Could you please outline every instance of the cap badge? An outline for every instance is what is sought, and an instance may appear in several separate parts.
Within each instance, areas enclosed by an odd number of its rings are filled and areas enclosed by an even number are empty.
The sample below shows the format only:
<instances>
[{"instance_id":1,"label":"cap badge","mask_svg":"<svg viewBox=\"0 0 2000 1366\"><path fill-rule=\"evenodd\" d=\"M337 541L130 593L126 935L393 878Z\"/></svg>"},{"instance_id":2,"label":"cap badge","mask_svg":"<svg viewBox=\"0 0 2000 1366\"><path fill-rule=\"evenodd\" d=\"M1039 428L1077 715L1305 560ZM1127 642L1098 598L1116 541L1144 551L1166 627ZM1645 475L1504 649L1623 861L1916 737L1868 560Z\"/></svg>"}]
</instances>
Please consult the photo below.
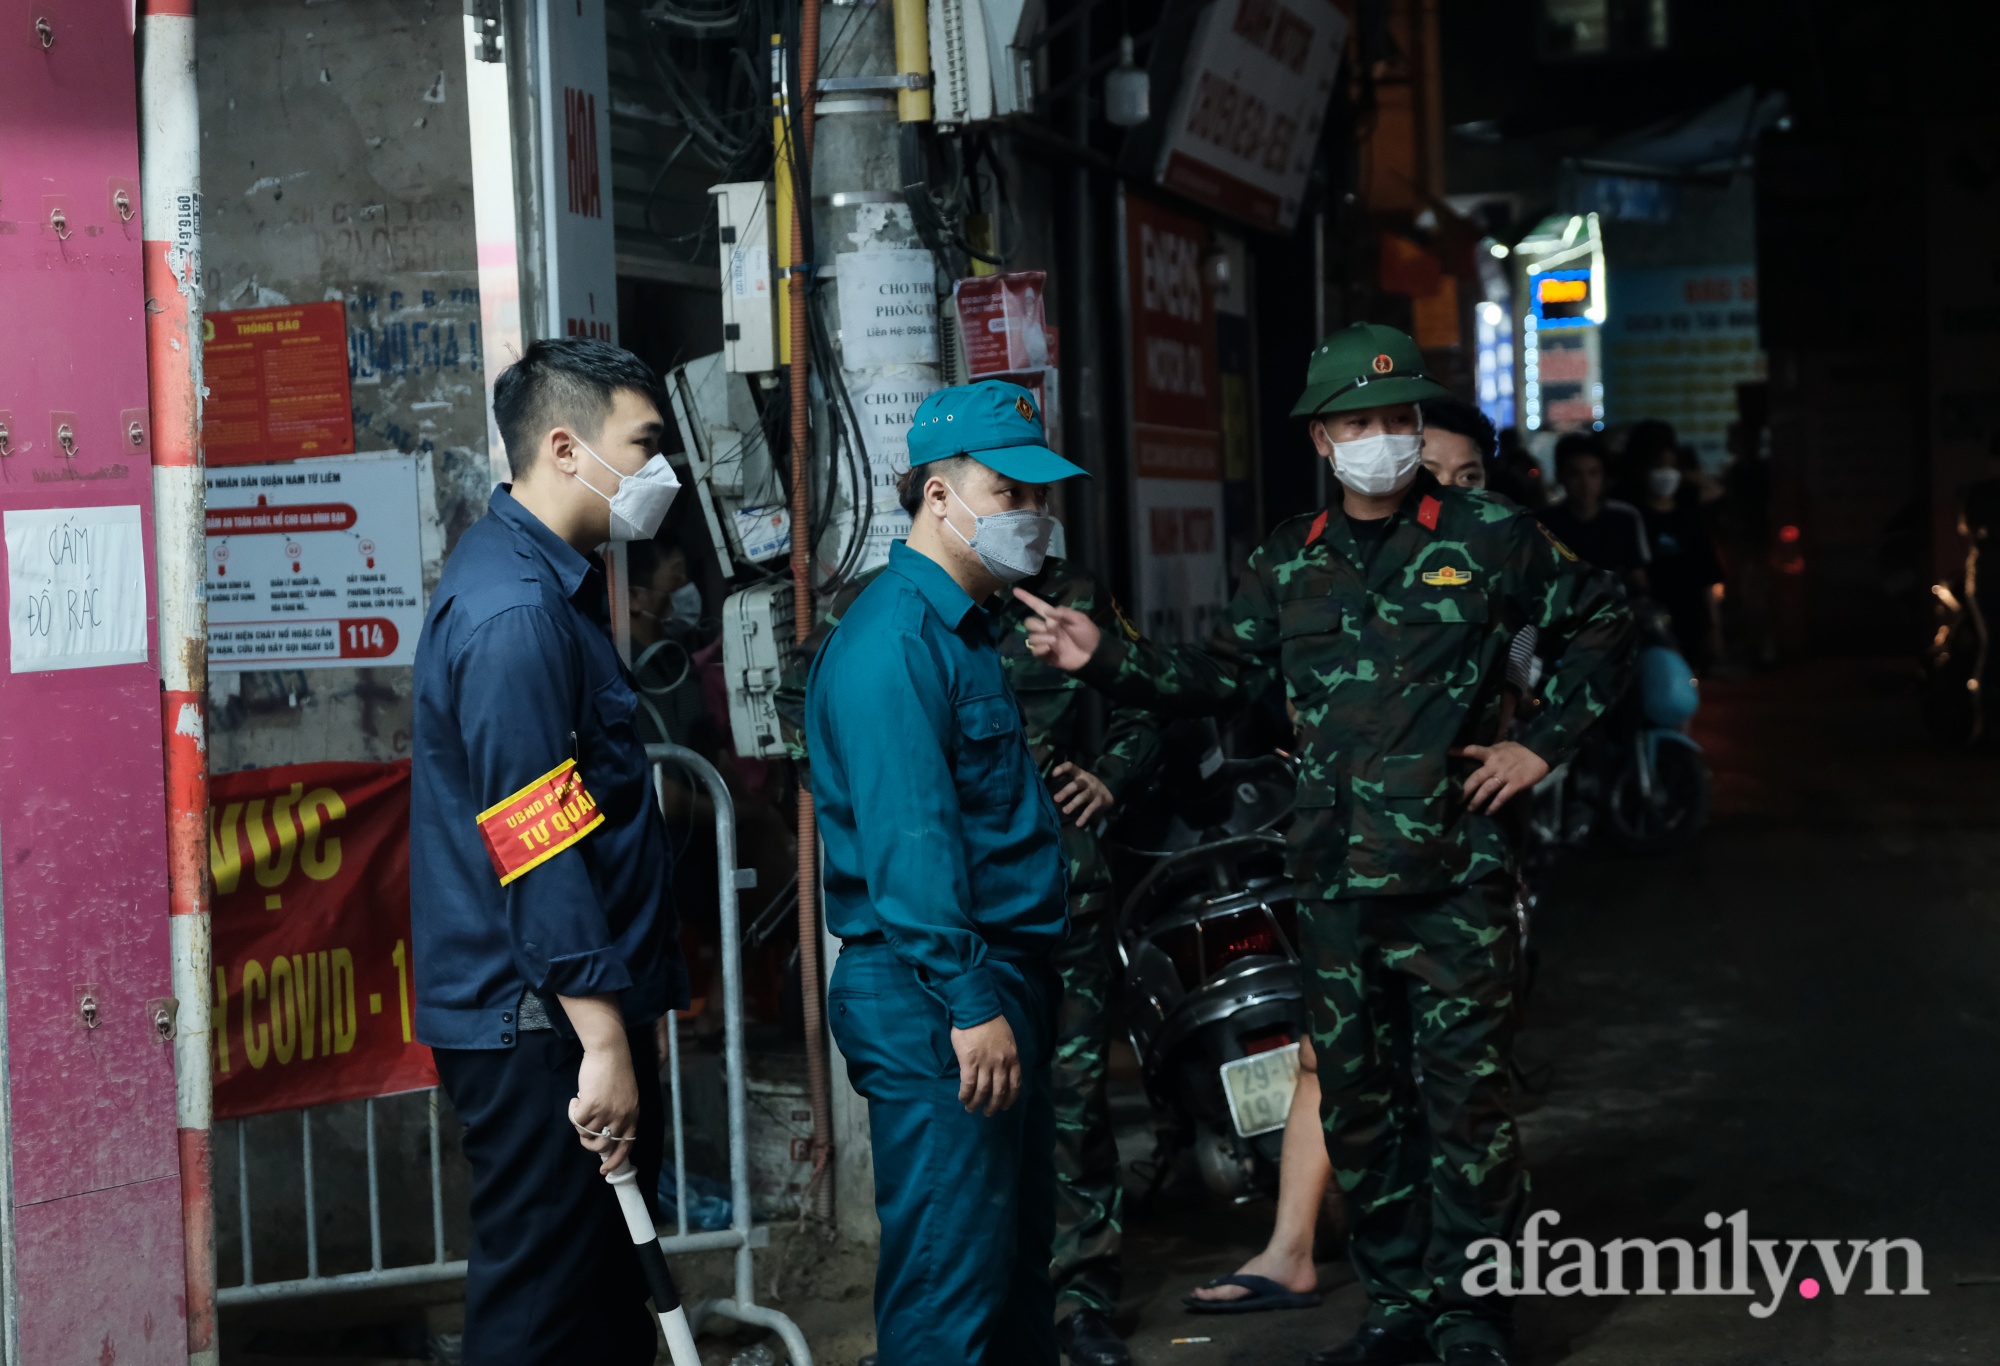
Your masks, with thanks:
<instances>
[{"instance_id":1,"label":"cap badge","mask_svg":"<svg viewBox=\"0 0 2000 1366\"><path fill-rule=\"evenodd\" d=\"M1033 421L1035 416L1033 407L1030 401L1024 397L1017 397L1014 407L1023 419Z\"/></svg>"},{"instance_id":2,"label":"cap badge","mask_svg":"<svg viewBox=\"0 0 2000 1366\"><path fill-rule=\"evenodd\" d=\"M1387 353L1377 354L1372 363L1373 370L1378 374L1388 374L1394 370L1394 361Z\"/></svg>"},{"instance_id":3,"label":"cap badge","mask_svg":"<svg viewBox=\"0 0 2000 1366\"><path fill-rule=\"evenodd\" d=\"M1447 565L1435 571L1429 571L1422 574L1423 582L1430 586L1449 587L1461 587L1471 582L1473 576L1466 571L1453 566Z\"/></svg>"}]
</instances>

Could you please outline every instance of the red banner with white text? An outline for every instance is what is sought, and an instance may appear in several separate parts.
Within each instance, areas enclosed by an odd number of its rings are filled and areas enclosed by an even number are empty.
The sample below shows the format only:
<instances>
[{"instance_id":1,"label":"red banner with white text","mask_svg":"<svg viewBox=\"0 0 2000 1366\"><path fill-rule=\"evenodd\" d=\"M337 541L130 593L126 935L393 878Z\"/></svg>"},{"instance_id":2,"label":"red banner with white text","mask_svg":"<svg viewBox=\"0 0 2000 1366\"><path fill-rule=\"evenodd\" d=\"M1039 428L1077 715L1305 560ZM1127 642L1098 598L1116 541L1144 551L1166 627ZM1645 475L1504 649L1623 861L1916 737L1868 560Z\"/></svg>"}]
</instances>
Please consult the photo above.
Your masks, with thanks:
<instances>
[{"instance_id":1,"label":"red banner with white text","mask_svg":"<svg viewBox=\"0 0 2000 1366\"><path fill-rule=\"evenodd\" d=\"M215 977L212 1023L215 1116L222 1119L414 1090L437 1083L429 1050L414 1041L409 898L410 764L322 763L253 770L211 778L209 823Z\"/></svg>"}]
</instances>

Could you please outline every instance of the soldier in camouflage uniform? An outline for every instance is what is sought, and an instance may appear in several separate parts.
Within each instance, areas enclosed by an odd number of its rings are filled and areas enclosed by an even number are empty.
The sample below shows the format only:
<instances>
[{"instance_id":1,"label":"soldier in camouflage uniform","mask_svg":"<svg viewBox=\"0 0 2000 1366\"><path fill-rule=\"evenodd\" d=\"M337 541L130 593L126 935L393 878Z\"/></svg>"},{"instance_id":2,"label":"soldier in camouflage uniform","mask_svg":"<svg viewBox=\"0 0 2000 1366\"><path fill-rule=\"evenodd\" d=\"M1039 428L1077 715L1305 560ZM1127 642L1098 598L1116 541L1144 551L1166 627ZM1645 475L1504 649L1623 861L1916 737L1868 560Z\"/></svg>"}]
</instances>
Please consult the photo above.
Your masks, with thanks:
<instances>
[{"instance_id":1,"label":"soldier in camouflage uniform","mask_svg":"<svg viewBox=\"0 0 2000 1366\"><path fill-rule=\"evenodd\" d=\"M1511 853L1494 810L1566 758L1623 685L1631 656L1632 616L1615 584L1588 569L1515 505L1479 491L1444 487L1418 472L1419 400L1438 394L1411 339L1389 327L1357 325L1327 339L1312 355L1307 391L1296 408L1344 488L1341 506L1283 523L1255 554L1215 636L1204 648L1165 648L1038 603L1030 649L1123 701L1186 715L1232 710L1281 680L1299 721L1297 813L1288 837L1288 871L1303 887L1300 922L1329 1156L1348 1208L1350 1252L1371 1307L1355 1338L1312 1359L1321 1366L1395 1366L1441 1354L1448 1366L1506 1366L1509 1300L1468 1294L1466 1246L1479 1237L1516 1238L1527 1193L1509 1095L1517 925L1511 907ZM1506 647L1513 631L1532 623L1560 657L1518 742L1498 740Z\"/></svg>"},{"instance_id":2,"label":"soldier in camouflage uniform","mask_svg":"<svg viewBox=\"0 0 2000 1366\"><path fill-rule=\"evenodd\" d=\"M999 646L1004 671L1022 711L1027 741L1042 777L1051 784L1065 813L1062 842L1069 873L1070 936L1051 958L1063 981L1052 1079L1057 1135L1058 1210L1051 1272L1065 1353L1080 1366L1125 1366L1130 1356L1108 1325L1121 1293L1122 1185L1107 1098L1107 1065L1111 1034L1110 1003L1116 984L1115 922L1112 880L1095 831L1103 812L1091 804L1090 783L1101 785L1101 798L1114 806L1146 781L1160 760L1158 720L1141 707L1117 706L1110 714L1101 751L1086 765L1080 747L1085 687L1076 677L1035 660L1026 648L1029 608L1009 597L992 605L1003 632ZM1039 573L1022 582L1038 596L1085 614L1106 631L1130 633L1108 592L1080 565L1050 556ZM879 570L854 582L831 601L778 693L781 725L793 759L807 772L802 721L807 674L816 648Z\"/></svg>"}]
</instances>

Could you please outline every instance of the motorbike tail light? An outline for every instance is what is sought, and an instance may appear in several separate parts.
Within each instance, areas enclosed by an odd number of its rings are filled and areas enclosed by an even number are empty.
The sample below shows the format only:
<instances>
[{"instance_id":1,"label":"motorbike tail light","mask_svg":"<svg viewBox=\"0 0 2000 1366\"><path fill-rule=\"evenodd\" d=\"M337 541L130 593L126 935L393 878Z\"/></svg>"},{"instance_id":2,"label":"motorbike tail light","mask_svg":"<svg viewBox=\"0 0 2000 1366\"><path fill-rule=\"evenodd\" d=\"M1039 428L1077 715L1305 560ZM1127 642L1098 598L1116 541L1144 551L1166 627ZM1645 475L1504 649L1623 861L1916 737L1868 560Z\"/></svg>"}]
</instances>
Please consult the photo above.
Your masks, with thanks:
<instances>
[{"instance_id":1,"label":"motorbike tail light","mask_svg":"<svg viewBox=\"0 0 2000 1366\"><path fill-rule=\"evenodd\" d=\"M1281 1032L1242 1041L1242 1047L1246 1057L1287 1047L1295 1041L1289 1033Z\"/></svg>"},{"instance_id":2,"label":"motorbike tail light","mask_svg":"<svg viewBox=\"0 0 2000 1366\"><path fill-rule=\"evenodd\" d=\"M1207 922L1203 926L1208 961L1206 965L1209 975L1220 972L1239 959L1260 956L1280 956L1282 951L1276 932L1261 911L1239 913Z\"/></svg>"}]
</instances>

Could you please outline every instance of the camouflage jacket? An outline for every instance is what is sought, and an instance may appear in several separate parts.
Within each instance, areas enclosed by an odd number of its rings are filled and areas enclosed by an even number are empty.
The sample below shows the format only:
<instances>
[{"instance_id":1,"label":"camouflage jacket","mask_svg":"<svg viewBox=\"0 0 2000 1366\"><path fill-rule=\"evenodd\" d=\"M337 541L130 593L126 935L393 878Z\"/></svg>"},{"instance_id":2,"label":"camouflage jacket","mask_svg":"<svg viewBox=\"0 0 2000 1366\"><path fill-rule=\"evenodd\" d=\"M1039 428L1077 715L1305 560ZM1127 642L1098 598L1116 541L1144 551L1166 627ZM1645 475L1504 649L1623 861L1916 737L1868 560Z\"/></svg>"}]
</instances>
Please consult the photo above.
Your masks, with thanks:
<instances>
[{"instance_id":1,"label":"camouflage jacket","mask_svg":"<svg viewBox=\"0 0 2000 1366\"><path fill-rule=\"evenodd\" d=\"M1170 648L1110 630L1080 675L1120 701L1182 715L1231 711L1281 678L1299 726L1298 814L1288 838L1290 874L1327 897L1440 892L1513 866L1499 820L1467 810L1460 787L1477 762L1447 757L1455 746L1494 742L1499 724L1507 645L1514 630L1533 623L1556 663L1543 688L1541 707L1520 724L1519 739L1553 766L1572 754L1582 733L1615 699L1628 677L1634 637L1632 615L1615 581L1584 566L1529 515L1501 497L1425 482L1411 491L1370 563L1339 509L1281 524L1251 558L1238 590L1207 646Z\"/></svg>"},{"instance_id":2,"label":"camouflage jacket","mask_svg":"<svg viewBox=\"0 0 2000 1366\"><path fill-rule=\"evenodd\" d=\"M1120 803L1150 776L1161 756L1160 728L1151 713L1139 706L1115 706L1108 720L1102 750L1089 763L1079 750L1085 682L1036 660L1026 649L1026 624L1032 614L1009 594L992 606L1002 628L999 648L1005 675L1019 702L1028 743L1039 771L1046 781L1059 764L1073 762L1095 774ZM790 755L810 781L803 727L805 689L812 661L820 644L880 569L852 582L826 605L817 627L781 683L777 701L782 733ZM1107 634L1125 635L1128 630L1109 593L1081 566L1051 556L1041 571L1021 584L1037 597L1087 613ZM1065 818L1061 829L1072 894L1108 890L1111 882L1094 833Z\"/></svg>"}]
</instances>

